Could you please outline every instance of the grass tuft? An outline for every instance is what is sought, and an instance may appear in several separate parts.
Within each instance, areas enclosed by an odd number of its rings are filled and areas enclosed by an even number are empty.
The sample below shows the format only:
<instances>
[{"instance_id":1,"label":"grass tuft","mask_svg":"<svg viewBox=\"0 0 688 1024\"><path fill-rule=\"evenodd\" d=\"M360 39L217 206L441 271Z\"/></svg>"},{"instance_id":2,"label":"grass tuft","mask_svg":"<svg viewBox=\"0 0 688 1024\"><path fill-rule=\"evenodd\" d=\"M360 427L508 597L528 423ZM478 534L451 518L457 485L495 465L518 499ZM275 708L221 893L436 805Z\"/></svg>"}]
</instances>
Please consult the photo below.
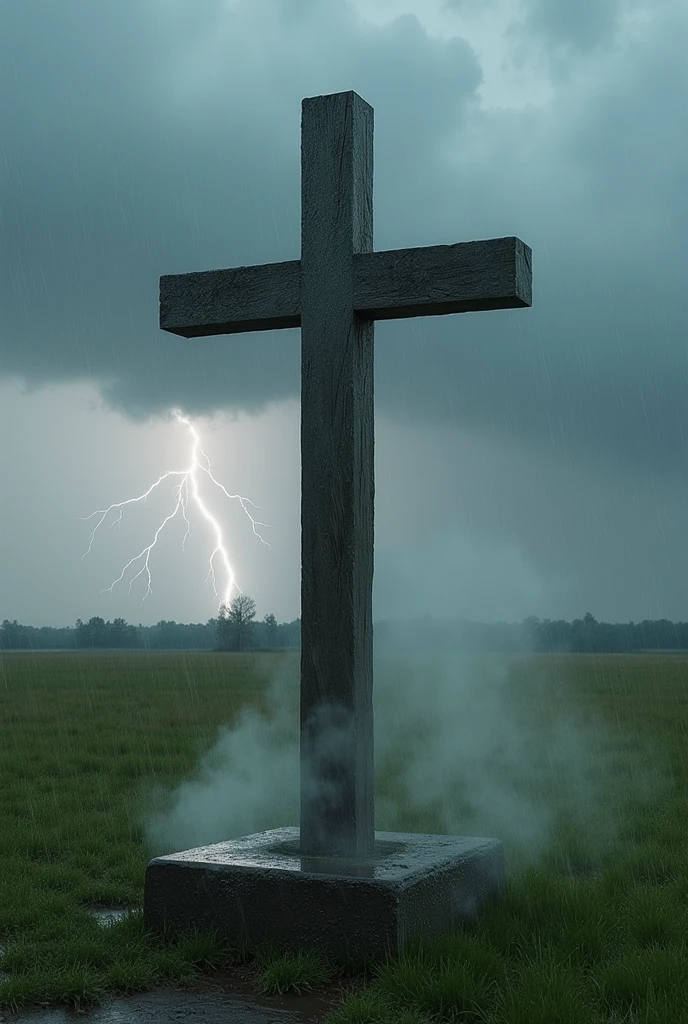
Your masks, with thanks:
<instances>
[{"instance_id":1,"label":"grass tuft","mask_svg":"<svg viewBox=\"0 0 688 1024\"><path fill-rule=\"evenodd\" d=\"M257 985L259 991L264 994L274 994L278 995L287 993L304 994L331 980L334 972L332 967L318 954L309 952L294 954L283 954L267 963L260 969Z\"/></svg>"}]
</instances>

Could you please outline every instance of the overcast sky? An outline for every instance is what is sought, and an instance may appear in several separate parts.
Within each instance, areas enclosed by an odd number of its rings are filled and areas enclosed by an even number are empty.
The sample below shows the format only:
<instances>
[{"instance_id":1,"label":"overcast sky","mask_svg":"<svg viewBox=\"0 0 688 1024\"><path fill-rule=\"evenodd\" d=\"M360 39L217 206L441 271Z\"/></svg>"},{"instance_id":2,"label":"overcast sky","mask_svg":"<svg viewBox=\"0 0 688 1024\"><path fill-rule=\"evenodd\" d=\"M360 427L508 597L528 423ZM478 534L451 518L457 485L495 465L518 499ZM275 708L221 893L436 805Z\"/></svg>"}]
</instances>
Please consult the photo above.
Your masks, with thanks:
<instances>
[{"instance_id":1,"label":"overcast sky","mask_svg":"<svg viewBox=\"0 0 688 1024\"><path fill-rule=\"evenodd\" d=\"M303 97L354 89L375 108L375 249L517 235L533 248L533 308L381 323L375 339L376 483L374 618L463 615L484 620L593 615L603 620L688 619L688 369L686 360L688 8L682 0L243 0L2 1L0 5L0 405L2 501L0 505L0 618L61 626L95 614L137 622L204 621L217 613L218 600L206 579L213 534L190 504L190 536L180 515L168 523L151 555L152 593L134 563L111 592L104 593L175 507L174 477L100 527L84 560L94 520L78 518L145 491L165 471L189 466L192 438L170 412L178 406L193 420L220 483L256 504L257 536L241 504L200 479L205 501L222 526L239 588L255 600L258 619L272 611L281 622L300 615L299 330L185 340L158 331L159 275L300 257L300 116ZM228 584L218 561L217 592Z\"/></svg>"}]
</instances>

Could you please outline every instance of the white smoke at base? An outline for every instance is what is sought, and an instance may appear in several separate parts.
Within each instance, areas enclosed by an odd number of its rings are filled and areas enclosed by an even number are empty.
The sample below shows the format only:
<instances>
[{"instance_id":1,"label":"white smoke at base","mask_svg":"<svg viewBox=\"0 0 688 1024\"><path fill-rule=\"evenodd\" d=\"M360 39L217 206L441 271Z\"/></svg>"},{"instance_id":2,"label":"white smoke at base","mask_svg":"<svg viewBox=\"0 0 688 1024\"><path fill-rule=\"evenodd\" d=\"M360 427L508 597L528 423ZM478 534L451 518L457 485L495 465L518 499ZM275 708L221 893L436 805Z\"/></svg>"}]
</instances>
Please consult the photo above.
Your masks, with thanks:
<instances>
[{"instance_id":1,"label":"white smoke at base","mask_svg":"<svg viewBox=\"0 0 688 1024\"><path fill-rule=\"evenodd\" d=\"M508 868L536 863L547 854L562 824L575 832L578 853L594 859L613 845L622 824L624 798L655 800L669 785L668 765L650 739L638 739L631 755L622 746L627 743L595 709L575 708L575 693L557 706L568 684L533 661L527 686L521 685L523 659L460 652L396 657L376 652L374 694L376 782L376 829L499 838L504 843ZM159 787L142 792L141 813L151 856L177 852L268 829L299 825L299 656L254 655L256 678L269 678L264 710L244 709L233 724L224 726L191 778L174 789ZM320 752L327 750L330 739L336 750L339 733L321 735ZM408 627L399 630L408 641Z\"/></svg>"}]
</instances>

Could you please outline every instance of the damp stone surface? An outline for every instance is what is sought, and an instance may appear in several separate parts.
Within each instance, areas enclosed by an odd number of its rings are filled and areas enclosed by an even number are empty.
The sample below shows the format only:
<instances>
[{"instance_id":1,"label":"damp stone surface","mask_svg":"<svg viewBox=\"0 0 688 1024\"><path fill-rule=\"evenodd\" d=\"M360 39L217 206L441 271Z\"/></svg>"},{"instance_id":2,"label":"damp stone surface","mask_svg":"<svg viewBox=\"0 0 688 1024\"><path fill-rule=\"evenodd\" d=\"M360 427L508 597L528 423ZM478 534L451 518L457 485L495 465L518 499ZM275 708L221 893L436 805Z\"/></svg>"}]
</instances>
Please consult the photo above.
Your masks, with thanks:
<instances>
[{"instance_id":1,"label":"damp stone surface","mask_svg":"<svg viewBox=\"0 0 688 1024\"><path fill-rule=\"evenodd\" d=\"M505 865L503 844L495 839L425 834L376 832L373 856L357 858L313 857L299 853L299 828L291 827L268 831L153 859L147 866L144 890L144 925L154 930L217 929L228 941L256 943L271 940L294 952L304 949L319 950L333 957L398 955L411 939L437 936L475 919L483 908L505 893Z\"/></svg>"}]
</instances>

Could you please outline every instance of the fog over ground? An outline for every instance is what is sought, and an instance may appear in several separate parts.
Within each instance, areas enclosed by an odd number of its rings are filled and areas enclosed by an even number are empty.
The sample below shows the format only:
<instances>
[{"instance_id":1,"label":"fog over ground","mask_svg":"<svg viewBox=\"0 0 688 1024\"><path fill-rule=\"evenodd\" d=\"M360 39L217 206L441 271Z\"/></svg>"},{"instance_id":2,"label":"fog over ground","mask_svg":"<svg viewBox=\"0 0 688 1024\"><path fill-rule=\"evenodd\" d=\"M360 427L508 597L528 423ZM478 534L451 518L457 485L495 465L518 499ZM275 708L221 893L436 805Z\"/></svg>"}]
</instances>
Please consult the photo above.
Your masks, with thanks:
<instances>
[{"instance_id":1,"label":"fog over ground","mask_svg":"<svg viewBox=\"0 0 688 1024\"><path fill-rule=\"evenodd\" d=\"M543 861L562 825L570 830L568 849L577 864L595 869L622 834L627 802L658 802L671 788L671 767L663 750L647 735L628 737L596 709L575 700L575 679L567 673L568 666L557 666L558 679L545 662L531 665L526 687L514 686L510 657L455 654L391 658L376 653L374 694L376 786L375 829L498 837L504 844L508 871ZM144 781L139 796L139 808L145 836L155 856L185 850L272 828L299 825L298 658L293 656L277 668L273 659L256 657L255 670L270 680L262 709L243 709L236 720L223 725L193 771L175 788ZM336 753L339 737L335 730L324 731L322 749Z\"/></svg>"}]
</instances>

